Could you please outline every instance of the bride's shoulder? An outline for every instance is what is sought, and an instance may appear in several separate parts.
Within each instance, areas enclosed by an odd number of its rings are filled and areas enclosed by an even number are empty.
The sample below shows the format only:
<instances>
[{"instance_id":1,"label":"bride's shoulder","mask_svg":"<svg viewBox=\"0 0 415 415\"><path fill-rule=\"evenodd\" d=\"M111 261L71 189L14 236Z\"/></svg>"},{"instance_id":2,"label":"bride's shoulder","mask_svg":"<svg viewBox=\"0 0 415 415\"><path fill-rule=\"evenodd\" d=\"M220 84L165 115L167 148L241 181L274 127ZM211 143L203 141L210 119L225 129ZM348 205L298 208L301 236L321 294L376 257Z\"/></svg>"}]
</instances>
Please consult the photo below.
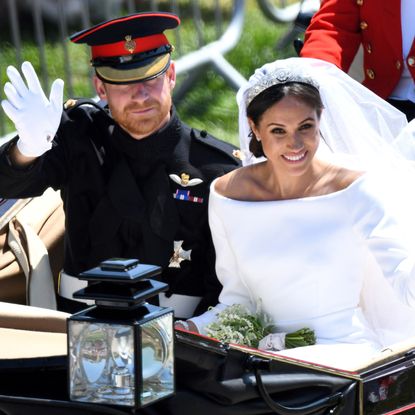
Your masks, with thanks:
<instances>
[{"instance_id":1,"label":"bride's shoulder","mask_svg":"<svg viewBox=\"0 0 415 415\"><path fill-rule=\"evenodd\" d=\"M355 181L359 179L365 175L365 171L353 170L343 167L336 166L332 169L331 173L333 189L335 191L337 191L345 189L352 185Z\"/></svg>"},{"instance_id":2,"label":"bride's shoulder","mask_svg":"<svg viewBox=\"0 0 415 415\"><path fill-rule=\"evenodd\" d=\"M247 194L249 195L251 187L253 186L254 178L253 173L253 166L246 166L234 170L218 178L214 183L214 191L219 194L228 198L239 200L246 200Z\"/></svg>"}]
</instances>

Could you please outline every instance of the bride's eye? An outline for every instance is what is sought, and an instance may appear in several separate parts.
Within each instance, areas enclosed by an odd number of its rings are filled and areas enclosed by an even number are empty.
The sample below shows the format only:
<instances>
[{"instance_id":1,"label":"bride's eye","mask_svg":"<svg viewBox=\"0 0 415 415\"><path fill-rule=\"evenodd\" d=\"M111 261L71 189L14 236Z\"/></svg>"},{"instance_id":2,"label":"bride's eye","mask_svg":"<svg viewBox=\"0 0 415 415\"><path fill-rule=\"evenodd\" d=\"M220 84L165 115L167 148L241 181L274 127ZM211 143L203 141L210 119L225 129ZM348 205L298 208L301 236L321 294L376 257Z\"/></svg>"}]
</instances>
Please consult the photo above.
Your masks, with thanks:
<instances>
[{"instance_id":1,"label":"bride's eye","mask_svg":"<svg viewBox=\"0 0 415 415\"><path fill-rule=\"evenodd\" d=\"M273 134L281 135L285 133L285 130L281 128L276 127L272 129L271 132Z\"/></svg>"},{"instance_id":2,"label":"bride's eye","mask_svg":"<svg viewBox=\"0 0 415 415\"><path fill-rule=\"evenodd\" d=\"M307 123L302 125L301 125L299 129L300 131L303 130L307 130L313 128L314 125L311 123Z\"/></svg>"}]
</instances>

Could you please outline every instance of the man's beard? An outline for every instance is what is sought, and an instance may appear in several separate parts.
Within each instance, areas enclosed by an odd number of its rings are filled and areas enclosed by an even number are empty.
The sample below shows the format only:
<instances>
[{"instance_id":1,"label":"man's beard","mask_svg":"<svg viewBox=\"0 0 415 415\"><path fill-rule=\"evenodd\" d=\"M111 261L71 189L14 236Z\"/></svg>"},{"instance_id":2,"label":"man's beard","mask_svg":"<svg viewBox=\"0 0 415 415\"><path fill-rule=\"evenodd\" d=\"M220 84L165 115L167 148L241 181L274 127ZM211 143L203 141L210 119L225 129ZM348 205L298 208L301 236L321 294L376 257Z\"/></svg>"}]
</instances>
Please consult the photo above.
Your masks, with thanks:
<instances>
[{"instance_id":1,"label":"man's beard","mask_svg":"<svg viewBox=\"0 0 415 415\"><path fill-rule=\"evenodd\" d=\"M134 109L140 111L143 107L133 104L126 106L123 111L119 111L112 109L111 114L115 121L134 138L140 139L148 136L155 132L162 127L169 113L171 105L171 100L167 103L151 102L146 103L145 108L151 107L156 110L151 111L149 115L138 115L133 113Z\"/></svg>"}]
</instances>

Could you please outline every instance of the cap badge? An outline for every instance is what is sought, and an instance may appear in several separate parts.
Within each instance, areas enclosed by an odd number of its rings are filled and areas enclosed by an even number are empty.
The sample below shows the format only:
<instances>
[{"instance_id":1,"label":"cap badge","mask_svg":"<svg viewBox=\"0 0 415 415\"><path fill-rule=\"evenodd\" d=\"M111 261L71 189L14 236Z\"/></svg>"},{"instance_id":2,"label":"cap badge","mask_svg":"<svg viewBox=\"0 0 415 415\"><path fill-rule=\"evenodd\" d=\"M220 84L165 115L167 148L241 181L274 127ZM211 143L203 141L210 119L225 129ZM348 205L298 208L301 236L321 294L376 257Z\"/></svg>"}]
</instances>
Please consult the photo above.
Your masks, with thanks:
<instances>
[{"instance_id":1,"label":"cap badge","mask_svg":"<svg viewBox=\"0 0 415 415\"><path fill-rule=\"evenodd\" d=\"M136 47L136 42L133 40L132 39L131 35L127 35L126 37L125 35L125 42L124 47L129 53L133 53Z\"/></svg>"}]
</instances>

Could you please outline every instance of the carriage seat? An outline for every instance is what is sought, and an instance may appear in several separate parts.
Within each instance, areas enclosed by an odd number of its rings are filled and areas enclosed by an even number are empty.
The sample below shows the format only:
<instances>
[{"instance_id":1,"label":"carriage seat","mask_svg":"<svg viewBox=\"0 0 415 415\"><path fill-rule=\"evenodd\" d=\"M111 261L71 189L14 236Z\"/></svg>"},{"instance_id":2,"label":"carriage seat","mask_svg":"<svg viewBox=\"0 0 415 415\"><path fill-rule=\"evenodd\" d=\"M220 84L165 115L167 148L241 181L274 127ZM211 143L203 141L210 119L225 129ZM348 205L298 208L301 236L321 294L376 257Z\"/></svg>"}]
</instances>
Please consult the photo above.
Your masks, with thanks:
<instances>
[{"instance_id":1,"label":"carriage seat","mask_svg":"<svg viewBox=\"0 0 415 415\"><path fill-rule=\"evenodd\" d=\"M0 368L1 366L1 361L11 359L26 359L53 356L66 356L67 352L66 320L71 314L58 311L11 303L0 302Z\"/></svg>"}]
</instances>

